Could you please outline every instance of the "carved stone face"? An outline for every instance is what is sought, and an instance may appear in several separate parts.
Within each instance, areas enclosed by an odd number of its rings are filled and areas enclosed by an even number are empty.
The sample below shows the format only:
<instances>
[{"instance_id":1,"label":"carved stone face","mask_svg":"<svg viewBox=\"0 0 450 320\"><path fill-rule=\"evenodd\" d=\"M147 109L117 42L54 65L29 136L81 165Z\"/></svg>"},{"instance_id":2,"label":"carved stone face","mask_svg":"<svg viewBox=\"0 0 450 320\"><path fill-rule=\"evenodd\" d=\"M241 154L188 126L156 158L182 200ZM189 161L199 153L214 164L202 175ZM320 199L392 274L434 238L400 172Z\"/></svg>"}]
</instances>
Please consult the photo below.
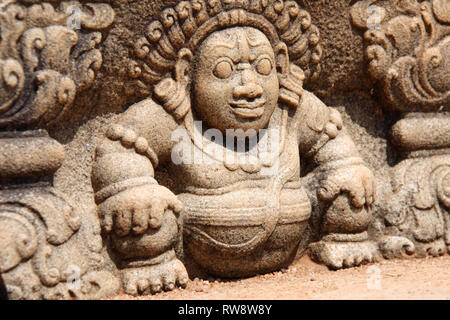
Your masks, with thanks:
<instances>
[{"instance_id":1,"label":"carved stone face","mask_svg":"<svg viewBox=\"0 0 450 320\"><path fill-rule=\"evenodd\" d=\"M259 30L248 27L235 27L216 32L209 36L201 45L196 54L193 73L193 108L199 118L206 123L209 127L216 128L224 132L227 129L259 130L266 126L277 104L279 92L279 85L277 73L275 53L267 37Z\"/></svg>"}]
</instances>

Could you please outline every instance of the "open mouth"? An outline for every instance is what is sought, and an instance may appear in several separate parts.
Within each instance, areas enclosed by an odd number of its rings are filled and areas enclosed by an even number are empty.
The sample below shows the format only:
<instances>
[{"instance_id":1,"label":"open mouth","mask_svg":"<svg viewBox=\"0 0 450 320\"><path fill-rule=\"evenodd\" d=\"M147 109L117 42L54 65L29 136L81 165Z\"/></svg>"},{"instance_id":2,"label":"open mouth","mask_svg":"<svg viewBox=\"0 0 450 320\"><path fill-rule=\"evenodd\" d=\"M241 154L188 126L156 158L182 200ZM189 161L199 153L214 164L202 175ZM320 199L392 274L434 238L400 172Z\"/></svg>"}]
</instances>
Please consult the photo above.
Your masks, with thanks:
<instances>
[{"instance_id":1,"label":"open mouth","mask_svg":"<svg viewBox=\"0 0 450 320\"><path fill-rule=\"evenodd\" d=\"M255 100L244 100L232 101L229 103L232 108L232 111L237 115L243 118L257 118L261 116L264 112L264 105L267 101L264 99L259 99Z\"/></svg>"}]
</instances>

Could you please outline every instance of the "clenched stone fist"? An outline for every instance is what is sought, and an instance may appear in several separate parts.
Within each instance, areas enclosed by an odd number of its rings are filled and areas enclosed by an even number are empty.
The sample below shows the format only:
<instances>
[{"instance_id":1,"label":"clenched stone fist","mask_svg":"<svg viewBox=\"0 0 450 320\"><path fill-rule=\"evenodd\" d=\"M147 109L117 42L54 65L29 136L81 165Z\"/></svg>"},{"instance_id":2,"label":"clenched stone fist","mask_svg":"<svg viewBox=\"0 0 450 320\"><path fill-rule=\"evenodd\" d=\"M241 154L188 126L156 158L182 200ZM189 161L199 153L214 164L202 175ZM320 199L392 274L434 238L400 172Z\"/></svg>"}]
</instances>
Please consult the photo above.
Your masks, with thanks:
<instances>
[{"instance_id":1,"label":"clenched stone fist","mask_svg":"<svg viewBox=\"0 0 450 320\"><path fill-rule=\"evenodd\" d=\"M149 228L154 229L160 228L162 224L162 220L165 210L172 210L175 214L179 214L182 210L183 206L180 200L168 189L155 183L154 185L145 185L131 188L121 192L111 197L102 203L98 208L98 212L101 220L102 226L107 233L114 231L120 237L132 234L137 235L144 234Z\"/></svg>"},{"instance_id":2,"label":"clenched stone fist","mask_svg":"<svg viewBox=\"0 0 450 320\"><path fill-rule=\"evenodd\" d=\"M375 179L371 171L363 165L355 165L353 166L345 167L335 170L328 175L327 178L322 181L318 193L320 199L327 202L331 202L333 200L342 192L348 193L350 197L353 206L360 208L365 205L370 206L375 200L375 190L376 188Z\"/></svg>"}]
</instances>

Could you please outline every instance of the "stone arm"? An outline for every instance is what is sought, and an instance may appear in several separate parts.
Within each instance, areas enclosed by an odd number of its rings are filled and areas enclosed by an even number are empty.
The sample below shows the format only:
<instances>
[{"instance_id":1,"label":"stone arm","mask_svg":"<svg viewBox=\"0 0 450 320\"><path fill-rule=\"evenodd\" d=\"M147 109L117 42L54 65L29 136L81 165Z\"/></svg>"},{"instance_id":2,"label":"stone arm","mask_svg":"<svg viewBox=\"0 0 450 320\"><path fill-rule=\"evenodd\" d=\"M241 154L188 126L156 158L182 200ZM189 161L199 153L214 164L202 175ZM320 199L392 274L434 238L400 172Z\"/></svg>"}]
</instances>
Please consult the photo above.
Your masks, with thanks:
<instances>
[{"instance_id":1,"label":"stone arm","mask_svg":"<svg viewBox=\"0 0 450 320\"><path fill-rule=\"evenodd\" d=\"M300 152L320 173L321 180L318 195L321 200L329 202L335 199L341 192L348 193L354 207L361 207L365 204L370 205L374 200L374 179L372 174L360 156L354 143L343 126L342 120L338 111L328 107L313 94L305 90L303 94L298 116L298 131L300 144L299 146Z\"/></svg>"},{"instance_id":2,"label":"stone arm","mask_svg":"<svg viewBox=\"0 0 450 320\"><path fill-rule=\"evenodd\" d=\"M100 217L104 228L109 231L114 228L119 235L126 235L132 230L136 235L145 232L148 227L159 227L164 210L168 208L181 211L181 204L168 189L158 185L154 177L154 170L159 164L169 160L172 146L171 133L178 125L174 119L160 106L151 100L147 99L132 106L113 124L107 130L104 138L97 147L91 178Z\"/></svg>"},{"instance_id":3,"label":"stone arm","mask_svg":"<svg viewBox=\"0 0 450 320\"><path fill-rule=\"evenodd\" d=\"M343 126L340 114L335 110L326 106L316 97L311 93L305 91L302 97L302 102L299 110L298 127L300 146L300 152L315 166L315 170L303 179L313 203L313 212L311 220L312 229L321 239L309 245L309 253L312 259L324 264L333 269L356 266L363 263L374 262L379 259L378 246L370 240L367 231L372 220L371 207L374 201L375 187L375 180L373 174L365 165L359 154L355 145ZM317 198L313 195L316 189Z\"/></svg>"}]
</instances>

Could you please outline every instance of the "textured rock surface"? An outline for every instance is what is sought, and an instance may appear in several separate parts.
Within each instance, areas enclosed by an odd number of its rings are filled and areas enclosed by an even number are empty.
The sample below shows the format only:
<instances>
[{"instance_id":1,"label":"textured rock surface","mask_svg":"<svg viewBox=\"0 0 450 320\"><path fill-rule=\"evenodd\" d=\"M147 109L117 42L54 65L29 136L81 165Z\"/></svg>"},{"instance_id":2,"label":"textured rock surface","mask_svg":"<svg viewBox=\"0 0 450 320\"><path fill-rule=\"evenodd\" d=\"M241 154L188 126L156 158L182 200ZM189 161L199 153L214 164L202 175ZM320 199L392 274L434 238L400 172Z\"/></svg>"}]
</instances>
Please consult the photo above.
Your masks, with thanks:
<instances>
[{"instance_id":1,"label":"textured rock surface","mask_svg":"<svg viewBox=\"0 0 450 320\"><path fill-rule=\"evenodd\" d=\"M189 53L178 59L166 51L173 64L155 69L151 43L153 35L148 29L153 21L162 20L168 36L177 35L161 13L181 1L58 1L4 0L0 5L0 150L0 273L11 299L93 298L114 294L118 291L120 274L127 290L133 294L172 289L172 284L185 284L185 270L172 253L185 263L191 276L200 269L193 260L214 274L209 246L201 255L189 254L191 242L184 246L182 239L193 235L182 225L197 225L201 215L185 213L195 207L208 208L203 199L190 196L187 187L196 183L195 175L207 177L208 187L214 184L214 171L191 168L186 171L170 165L170 151L170 132L179 126L186 110L200 104L185 100L179 105L170 105L171 94L196 88L194 84L175 74L163 75L179 60L177 71L200 67L198 51L193 50L194 62L189 62ZM279 34L284 21L296 31L302 30L301 38L307 46L303 55L295 56L295 49L288 46L292 64L303 68L304 80L295 67L286 78L278 77L281 89L281 105L290 103L300 96L318 96L331 109L327 137L338 141L342 130L355 144L355 152L376 176L375 202L360 213L361 195L349 189L351 204L345 195L332 204L335 189L354 173L347 170L340 174L320 169L320 164L338 159L339 155L330 149L345 151L350 142L337 143L311 162L302 157L297 174L311 203L311 217L293 228L270 228L270 219L264 220L262 230L272 230L273 243L291 243L282 255L273 249L272 256L235 257L219 268L230 276L244 276L279 268L301 254L310 243L313 258L335 268L406 254L438 256L448 252L450 241L449 144L450 109L448 77L449 69L450 12L446 0L410 1L360 0L308 1L298 0L299 8L307 11L295 11L293 2L278 2L292 9L283 21L283 7L268 0L269 7L273 5ZM138 219L137 226L126 227L108 234L101 211L96 207L105 199L95 193L109 184L107 175L128 176L138 167L152 177L155 157L157 153L156 181L178 195L186 209L178 216L178 206L168 200L169 210L148 220L151 232L145 237L146 223ZM121 272L124 260L145 260L158 255L146 241L154 236L162 238L163 257L149 264L169 265L146 271L130 265L137 272ZM208 227L207 232L228 243L259 234L258 229L244 225L221 230ZM222 210L233 210L243 203L259 202L257 194L237 193L226 199L207 200ZM237 128L227 114L221 121L206 112L217 98L212 94L199 116L207 129L209 125L218 129ZM114 153L112 165L103 165L105 174L97 182L91 177L96 156ZM262 1L197 1L213 8L219 3L229 6L266 3ZM216 175L224 185L232 184L235 171L228 169ZM314 118L312 105L322 106L321 101L313 99L298 108ZM258 261L268 261L255 269L233 274L233 270L246 264L253 265ZM114 123L134 128L131 132L110 132ZM128 164L120 148L140 156ZM290 194L282 197L290 205L305 195ZM342 248L343 258L325 253L335 247ZM307 138L299 142L300 153L307 153ZM264 31L276 57L281 52ZM215 74L223 77L228 67L222 65ZM330 175L335 180L324 189L320 188ZM252 168L237 168L250 178ZM172 227L162 230L163 221L172 221ZM179 20L186 17L179 3ZM111 146L102 147L104 139L111 139ZM343 232L351 233L350 239L335 234ZM282 120L282 114L275 111L272 118ZM160 84L160 91L154 89L162 79L173 79ZM327 122L326 116L319 115L315 121ZM229 28L229 36L242 33ZM233 88L240 80L229 80ZM182 32L190 34L187 24ZM127 227L133 235L126 238ZM228 45L236 46L225 36ZM299 153L292 151L291 160ZM290 110L289 119L296 118ZM295 20L298 15L307 20ZM152 189L145 192L160 194Z\"/></svg>"}]
</instances>

